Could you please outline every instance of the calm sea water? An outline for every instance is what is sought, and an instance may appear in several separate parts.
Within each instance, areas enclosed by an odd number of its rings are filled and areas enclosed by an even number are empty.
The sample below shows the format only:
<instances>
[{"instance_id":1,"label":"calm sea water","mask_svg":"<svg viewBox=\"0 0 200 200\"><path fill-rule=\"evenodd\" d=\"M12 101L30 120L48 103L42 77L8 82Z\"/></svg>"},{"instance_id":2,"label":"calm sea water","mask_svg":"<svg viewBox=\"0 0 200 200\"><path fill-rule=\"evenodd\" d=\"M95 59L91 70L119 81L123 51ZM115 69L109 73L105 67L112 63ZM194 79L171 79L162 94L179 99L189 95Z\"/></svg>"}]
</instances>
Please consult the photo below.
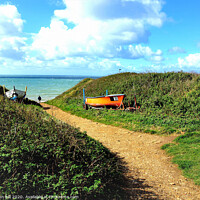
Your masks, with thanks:
<instances>
[{"instance_id":1,"label":"calm sea water","mask_svg":"<svg viewBox=\"0 0 200 200\"><path fill-rule=\"evenodd\" d=\"M13 89L14 85L16 89L23 90L24 92L26 85L27 87L27 93L26 97L32 100L38 101L37 100L39 95L40 96L41 96L43 102L52 99L61 94L65 91L71 88L85 78L89 78L88 77L80 76L62 76L56 75L52 76L48 75L41 75L37 76L29 75L25 75L21 76L21 75L16 76L6 75L0 75L0 85L4 85L8 89ZM96 77L90 77L93 78L98 78Z\"/></svg>"}]
</instances>

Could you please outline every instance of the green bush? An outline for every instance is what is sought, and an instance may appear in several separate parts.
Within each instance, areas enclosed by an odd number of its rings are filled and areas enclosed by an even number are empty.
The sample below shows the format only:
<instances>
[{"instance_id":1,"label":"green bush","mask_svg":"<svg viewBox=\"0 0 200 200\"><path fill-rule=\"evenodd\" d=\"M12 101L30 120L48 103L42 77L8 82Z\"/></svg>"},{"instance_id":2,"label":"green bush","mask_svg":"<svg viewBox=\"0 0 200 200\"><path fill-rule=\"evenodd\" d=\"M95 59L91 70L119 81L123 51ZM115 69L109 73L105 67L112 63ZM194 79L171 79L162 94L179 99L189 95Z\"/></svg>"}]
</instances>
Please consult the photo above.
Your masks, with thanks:
<instances>
[{"instance_id":1,"label":"green bush","mask_svg":"<svg viewBox=\"0 0 200 200\"><path fill-rule=\"evenodd\" d=\"M19 194L22 195L55 195L78 196L84 198L94 197L106 192L108 196L115 194L110 194L108 189L111 184L116 182L122 178L121 171L119 168L119 162L116 156L98 142L87 136L86 133L82 133L78 130L66 124L58 122L51 118L40 109L34 106L19 105L19 104L0 98L0 191L1 195Z\"/></svg>"}]
</instances>

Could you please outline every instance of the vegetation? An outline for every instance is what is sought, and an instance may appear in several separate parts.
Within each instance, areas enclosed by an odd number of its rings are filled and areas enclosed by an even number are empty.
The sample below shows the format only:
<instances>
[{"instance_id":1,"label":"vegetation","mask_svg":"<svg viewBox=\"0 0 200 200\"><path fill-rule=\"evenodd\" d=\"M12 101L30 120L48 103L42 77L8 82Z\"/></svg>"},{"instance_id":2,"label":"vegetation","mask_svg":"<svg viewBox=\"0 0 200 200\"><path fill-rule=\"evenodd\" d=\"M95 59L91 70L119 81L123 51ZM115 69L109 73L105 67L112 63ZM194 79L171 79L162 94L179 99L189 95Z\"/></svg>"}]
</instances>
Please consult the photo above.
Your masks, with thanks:
<instances>
[{"instance_id":1,"label":"vegetation","mask_svg":"<svg viewBox=\"0 0 200 200\"><path fill-rule=\"evenodd\" d=\"M176 139L174 144L166 145L163 148L172 155L174 155L174 162L178 163L180 168L183 169L186 176L193 179L198 184L200 184L200 168L199 161L197 158L197 153L200 149L199 139L200 133L200 74L185 73L181 72L177 73L172 72L170 73L146 73L142 74L130 73L123 73L100 78L95 80L85 79L73 88L52 100L47 103L60 107L63 111L68 111L79 116L91 119L93 120L126 128L130 130L139 131L154 134L180 134L180 136ZM137 95L137 102L141 107L140 111L137 111L133 113L113 110L89 110L85 111L83 108L82 89L85 88L86 96L98 96L106 93L108 89L109 94L116 93L122 93L126 94L125 103L127 106L130 102L131 106L134 101L134 95Z\"/></svg>"},{"instance_id":2,"label":"vegetation","mask_svg":"<svg viewBox=\"0 0 200 200\"><path fill-rule=\"evenodd\" d=\"M2 94L4 93L3 86L0 85L0 95L4 95ZM6 87L5 89L6 93L8 90Z\"/></svg>"},{"instance_id":3,"label":"vegetation","mask_svg":"<svg viewBox=\"0 0 200 200\"><path fill-rule=\"evenodd\" d=\"M111 199L120 197L121 191L117 183L123 180L121 164L118 158L98 142L76 129L68 125L57 121L42 111L40 107L29 105L15 103L0 96L0 195L10 195L15 194L24 196L29 195L54 195L71 196L77 196L81 199L97 199L105 194L107 199Z\"/></svg>"},{"instance_id":4,"label":"vegetation","mask_svg":"<svg viewBox=\"0 0 200 200\"><path fill-rule=\"evenodd\" d=\"M200 150L200 132L187 132L186 134L182 135L175 139L175 143L171 144L167 144L162 147L162 149L166 149L166 150L170 155L174 156L173 158L173 162L177 164L178 164L179 168L183 170L185 176L189 178L193 179L196 184L200 185L200 158L199 154Z\"/></svg>"}]
</instances>

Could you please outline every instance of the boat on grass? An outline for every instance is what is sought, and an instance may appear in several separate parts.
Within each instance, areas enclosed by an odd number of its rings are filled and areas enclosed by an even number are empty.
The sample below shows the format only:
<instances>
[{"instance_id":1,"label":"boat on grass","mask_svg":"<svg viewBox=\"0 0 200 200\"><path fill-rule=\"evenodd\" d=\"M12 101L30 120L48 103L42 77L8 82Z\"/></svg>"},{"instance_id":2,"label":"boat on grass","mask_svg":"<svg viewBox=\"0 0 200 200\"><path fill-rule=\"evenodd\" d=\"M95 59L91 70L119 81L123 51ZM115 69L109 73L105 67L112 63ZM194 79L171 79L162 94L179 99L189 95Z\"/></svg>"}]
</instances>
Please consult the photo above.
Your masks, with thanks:
<instances>
[{"instance_id":1,"label":"boat on grass","mask_svg":"<svg viewBox=\"0 0 200 200\"><path fill-rule=\"evenodd\" d=\"M6 92L5 90L5 86L3 86L4 94L4 96L12 100L17 101L21 101L25 98L27 90L27 86L26 85L25 91L20 90L16 89L15 90L15 85L13 89Z\"/></svg>"},{"instance_id":2,"label":"boat on grass","mask_svg":"<svg viewBox=\"0 0 200 200\"><path fill-rule=\"evenodd\" d=\"M84 107L87 111L89 107L90 108L100 109L104 108L120 110L133 111L140 109L140 106L137 105L136 99L136 95L134 95L134 102L133 106L130 106L130 102L128 106L126 106L124 105L123 100L125 98L125 94L114 94L108 95L108 90L106 90L106 94L105 96L87 97L85 95L85 89L83 89L83 101Z\"/></svg>"},{"instance_id":3,"label":"boat on grass","mask_svg":"<svg viewBox=\"0 0 200 200\"><path fill-rule=\"evenodd\" d=\"M88 106L94 107L97 108L104 108L102 107L111 108L119 108L124 106L123 101L123 100L125 96L124 94L112 94L110 95L103 96L91 97L85 97L85 105Z\"/></svg>"}]
</instances>

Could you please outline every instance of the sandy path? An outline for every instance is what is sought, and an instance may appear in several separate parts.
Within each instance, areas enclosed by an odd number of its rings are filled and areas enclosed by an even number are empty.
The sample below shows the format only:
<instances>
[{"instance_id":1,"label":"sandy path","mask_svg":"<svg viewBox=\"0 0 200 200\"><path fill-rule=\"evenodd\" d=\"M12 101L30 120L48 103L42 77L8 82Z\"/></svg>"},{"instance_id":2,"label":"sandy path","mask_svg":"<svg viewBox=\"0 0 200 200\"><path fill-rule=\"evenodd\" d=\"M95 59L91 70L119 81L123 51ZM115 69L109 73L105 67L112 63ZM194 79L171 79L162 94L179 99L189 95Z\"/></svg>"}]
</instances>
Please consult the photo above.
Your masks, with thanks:
<instances>
[{"instance_id":1,"label":"sandy path","mask_svg":"<svg viewBox=\"0 0 200 200\"><path fill-rule=\"evenodd\" d=\"M65 112L56 107L41 103L47 112L58 119L76 127L80 127L80 131L87 131L87 134L93 138L99 141L113 152L116 152L127 164L129 171L127 174L131 180L131 187L127 188L131 193L130 199L154 199L191 200L196 200L200 199L200 187L193 184L192 181L188 180L182 176L181 171L175 165L170 162L171 158L166 155L164 151L159 148L164 144L171 142L176 136L162 136L139 133L140 132L133 132L125 129L102 124L78 117Z\"/></svg>"}]
</instances>

